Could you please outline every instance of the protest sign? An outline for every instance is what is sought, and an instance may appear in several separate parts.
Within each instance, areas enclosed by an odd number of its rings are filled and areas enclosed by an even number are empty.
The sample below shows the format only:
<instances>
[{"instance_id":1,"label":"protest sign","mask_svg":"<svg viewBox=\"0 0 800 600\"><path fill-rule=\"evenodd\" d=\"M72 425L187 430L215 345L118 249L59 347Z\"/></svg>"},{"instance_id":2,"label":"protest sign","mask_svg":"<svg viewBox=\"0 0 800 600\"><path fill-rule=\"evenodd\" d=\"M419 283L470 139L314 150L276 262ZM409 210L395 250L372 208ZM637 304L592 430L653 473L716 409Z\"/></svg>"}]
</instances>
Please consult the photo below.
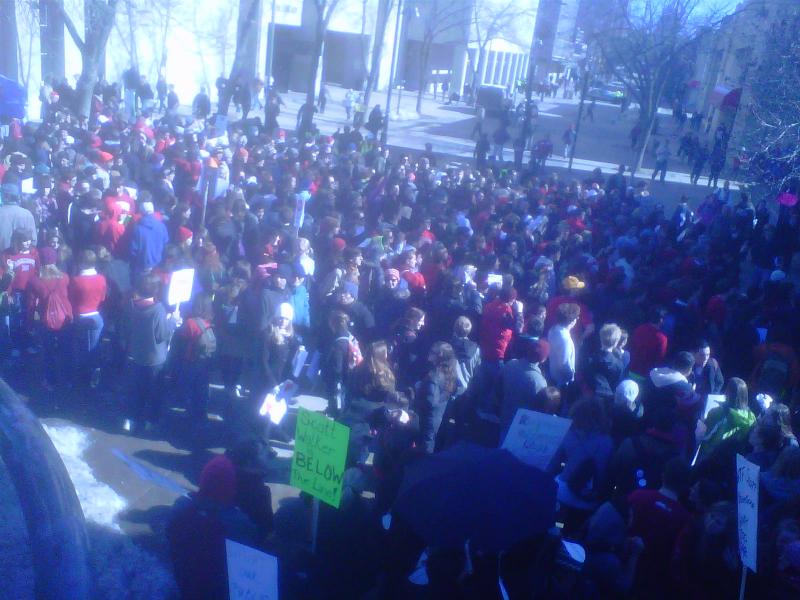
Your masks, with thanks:
<instances>
[{"instance_id":1,"label":"protest sign","mask_svg":"<svg viewBox=\"0 0 800 600\"><path fill-rule=\"evenodd\" d=\"M726 402L726 398L724 394L708 394L705 406L703 415L703 419L707 418L710 411L721 406Z\"/></svg>"},{"instance_id":2,"label":"protest sign","mask_svg":"<svg viewBox=\"0 0 800 600\"><path fill-rule=\"evenodd\" d=\"M759 466L748 461L741 455L737 455L737 511L739 554L743 565L755 572L757 571L757 541L758 519Z\"/></svg>"},{"instance_id":3,"label":"protest sign","mask_svg":"<svg viewBox=\"0 0 800 600\"><path fill-rule=\"evenodd\" d=\"M301 409L298 413L295 437L295 446L292 464L290 484L302 490L338 509L341 500L343 479L350 432L349 428L321 414Z\"/></svg>"},{"instance_id":4,"label":"protest sign","mask_svg":"<svg viewBox=\"0 0 800 600\"><path fill-rule=\"evenodd\" d=\"M229 586L229 600L278 600L278 562L276 557L259 551L226 538L226 555Z\"/></svg>"},{"instance_id":5,"label":"protest sign","mask_svg":"<svg viewBox=\"0 0 800 600\"><path fill-rule=\"evenodd\" d=\"M191 299L195 269L181 269L173 272L170 280L167 301L169 306L174 306L180 303L189 301Z\"/></svg>"},{"instance_id":6,"label":"protest sign","mask_svg":"<svg viewBox=\"0 0 800 600\"><path fill-rule=\"evenodd\" d=\"M571 420L530 410L519 408L516 413L501 447L509 451L521 461L527 464L543 470L548 467L571 425Z\"/></svg>"}]
</instances>

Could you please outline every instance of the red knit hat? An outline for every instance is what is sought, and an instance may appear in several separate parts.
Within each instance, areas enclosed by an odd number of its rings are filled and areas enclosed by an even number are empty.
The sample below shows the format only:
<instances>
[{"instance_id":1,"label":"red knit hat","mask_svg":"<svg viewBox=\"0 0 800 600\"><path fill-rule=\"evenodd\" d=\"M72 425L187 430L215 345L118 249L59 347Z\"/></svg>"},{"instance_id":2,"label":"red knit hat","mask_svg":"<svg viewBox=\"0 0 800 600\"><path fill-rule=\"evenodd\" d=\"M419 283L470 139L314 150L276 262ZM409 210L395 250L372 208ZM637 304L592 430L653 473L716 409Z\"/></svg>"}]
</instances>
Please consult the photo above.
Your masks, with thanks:
<instances>
[{"instance_id":1,"label":"red knit hat","mask_svg":"<svg viewBox=\"0 0 800 600\"><path fill-rule=\"evenodd\" d=\"M198 495L199 495L224 505L232 505L235 498L237 482L235 468L230 459L225 456L220 455L210 460L204 467L200 475Z\"/></svg>"}]
</instances>

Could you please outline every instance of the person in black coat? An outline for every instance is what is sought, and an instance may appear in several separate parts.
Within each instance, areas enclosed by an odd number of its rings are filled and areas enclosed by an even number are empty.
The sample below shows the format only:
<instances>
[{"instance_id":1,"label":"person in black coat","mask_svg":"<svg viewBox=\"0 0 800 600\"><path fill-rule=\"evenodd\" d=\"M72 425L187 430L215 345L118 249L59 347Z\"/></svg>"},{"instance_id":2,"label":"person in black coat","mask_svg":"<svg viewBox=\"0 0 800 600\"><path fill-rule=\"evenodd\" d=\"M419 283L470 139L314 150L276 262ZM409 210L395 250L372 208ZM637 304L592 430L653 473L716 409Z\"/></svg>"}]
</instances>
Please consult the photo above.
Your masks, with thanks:
<instances>
[{"instance_id":1,"label":"person in black coat","mask_svg":"<svg viewBox=\"0 0 800 600\"><path fill-rule=\"evenodd\" d=\"M695 386L695 392L699 395L704 396L710 394L721 394L725 380L718 362L711 355L711 351L710 344L705 340L700 340L695 344L694 351L695 363L689 378L689 382Z\"/></svg>"},{"instance_id":2,"label":"person in black coat","mask_svg":"<svg viewBox=\"0 0 800 600\"><path fill-rule=\"evenodd\" d=\"M420 441L425 451L430 454L434 452L438 435L451 400L457 392L457 362L452 346L445 342L437 342L432 346L428 356L429 372L423 380L418 383L413 407L419 417L420 435Z\"/></svg>"},{"instance_id":3,"label":"person in black coat","mask_svg":"<svg viewBox=\"0 0 800 600\"><path fill-rule=\"evenodd\" d=\"M614 352L621 338L621 328L612 322L601 327L599 333L600 349L590 357L587 367L587 384L592 390L596 397L610 404L614 396L614 392L623 375L624 367L621 357Z\"/></svg>"},{"instance_id":4,"label":"person in black coat","mask_svg":"<svg viewBox=\"0 0 800 600\"><path fill-rule=\"evenodd\" d=\"M341 310L333 310L328 317L328 334L326 343L322 344L323 352L320 364L320 373L324 391L324 396L328 401L328 413L335 417L345 409L353 371L362 361L360 346L349 330L349 316Z\"/></svg>"}]
</instances>

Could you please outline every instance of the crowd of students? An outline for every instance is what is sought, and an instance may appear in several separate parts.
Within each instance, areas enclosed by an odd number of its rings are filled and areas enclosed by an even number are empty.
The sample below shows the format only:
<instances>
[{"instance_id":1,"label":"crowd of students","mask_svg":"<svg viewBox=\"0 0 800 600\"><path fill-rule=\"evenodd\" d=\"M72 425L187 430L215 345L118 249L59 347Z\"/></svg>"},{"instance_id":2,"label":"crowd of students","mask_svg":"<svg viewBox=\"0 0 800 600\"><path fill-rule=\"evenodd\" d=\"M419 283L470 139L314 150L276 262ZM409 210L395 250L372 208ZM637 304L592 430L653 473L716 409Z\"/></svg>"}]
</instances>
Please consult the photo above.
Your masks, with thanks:
<instances>
[{"instance_id":1,"label":"crowd of students","mask_svg":"<svg viewBox=\"0 0 800 600\"><path fill-rule=\"evenodd\" d=\"M11 365L42 353L42 391L114 387L124 373L126 406L119 423L134 435L159 425L166 398L187 408L186 427L205 428L211 379L225 387L218 400L239 444L207 466L194 499L180 502L169 530L179 584L187 598L214 597L225 583L219 548L225 534L262 545L272 527L263 481L253 475L270 440L292 440L291 425L270 426L256 413L266 393L287 380L328 400L328 414L351 426L350 466L359 468L376 494L374 516L391 508L407 464L464 439L497 445L519 407L569 417L573 423L550 469L559 482L558 505L564 536L583 542L588 555L580 577L580 593L595 597L732 597L741 571L736 541L735 456L740 453L762 468L758 574L748 582L753 597L791 598L800 592L800 450L797 446L798 339L797 296L790 269L799 230L797 206L753 205L747 194L720 187L692 210L684 197L670 210L620 172L565 181L534 159L523 171L498 160L482 160L479 168L447 164L428 147L419 155L384 148L357 128L330 136L308 133L302 140L248 120L217 132L211 122L185 121L173 110L158 120L146 110L130 122L98 101L87 128L54 101L43 124L16 124L3 142L0 234L5 340ZM498 586L485 588L477 576L429 568L429 588L462 597L498 597ZM173 272L190 267L196 269L191 302L171 307L166 297ZM381 581L384 597L403 597L405 576L387 556ZM518 583L511 597L531 597L537 578L509 577ZM727 400L706 414L707 395L722 394ZM296 368L300 350L310 351L310 364ZM517 561L514 568L523 573L535 561Z\"/></svg>"}]
</instances>

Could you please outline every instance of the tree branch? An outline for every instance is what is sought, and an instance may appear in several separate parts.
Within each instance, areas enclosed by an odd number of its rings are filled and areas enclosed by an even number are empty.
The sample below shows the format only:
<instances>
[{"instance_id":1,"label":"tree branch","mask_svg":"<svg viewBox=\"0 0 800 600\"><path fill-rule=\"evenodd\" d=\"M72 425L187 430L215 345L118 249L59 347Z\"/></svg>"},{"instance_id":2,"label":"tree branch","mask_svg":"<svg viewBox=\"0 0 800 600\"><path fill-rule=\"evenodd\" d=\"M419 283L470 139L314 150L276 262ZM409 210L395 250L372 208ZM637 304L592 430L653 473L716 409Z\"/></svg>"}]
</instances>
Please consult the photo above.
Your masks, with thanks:
<instances>
[{"instance_id":1,"label":"tree branch","mask_svg":"<svg viewBox=\"0 0 800 600\"><path fill-rule=\"evenodd\" d=\"M50 5L56 7L64 21L65 26L75 44L82 54L85 50L85 43L81 37L74 23L65 10L62 2L55 2Z\"/></svg>"}]
</instances>

